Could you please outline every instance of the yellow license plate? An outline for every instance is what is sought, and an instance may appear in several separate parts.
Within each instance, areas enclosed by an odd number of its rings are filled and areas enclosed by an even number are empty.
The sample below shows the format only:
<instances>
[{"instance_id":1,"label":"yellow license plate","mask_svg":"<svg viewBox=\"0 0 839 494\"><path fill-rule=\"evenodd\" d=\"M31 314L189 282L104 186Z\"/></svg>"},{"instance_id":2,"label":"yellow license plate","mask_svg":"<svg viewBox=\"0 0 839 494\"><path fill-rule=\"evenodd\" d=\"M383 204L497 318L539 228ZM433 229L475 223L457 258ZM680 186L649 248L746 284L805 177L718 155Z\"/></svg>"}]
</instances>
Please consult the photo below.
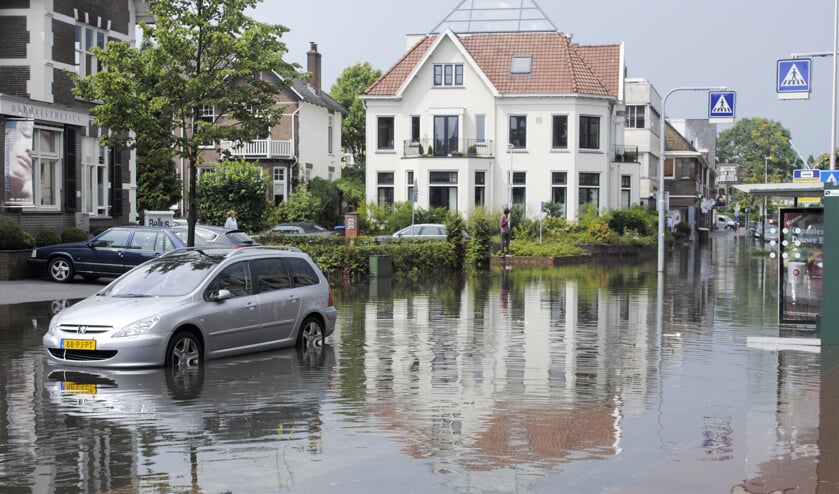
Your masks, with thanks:
<instances>
[{"instance_id":1,"label":"yellow license plate","mask_svg":"<svg viewBox=\"0 0 839 494\"><path fill-rule=\"evenodd\" d=\"M88 384L76 383L68 381L62 382L62 390L66 392L77 394L96 394L97 390L97 384Z\"/></svg>"},{"instance_id":2,"label":"yellow license plate","mask_svg":"<svg viewBox=\"0 0 839 494\"><path fill-rule=\"evenodd\" d=\"M96 341L87 339L83 340L75 339L62 339L62 349L75 350L96 350Z\"/></svg>"}]
</instances>

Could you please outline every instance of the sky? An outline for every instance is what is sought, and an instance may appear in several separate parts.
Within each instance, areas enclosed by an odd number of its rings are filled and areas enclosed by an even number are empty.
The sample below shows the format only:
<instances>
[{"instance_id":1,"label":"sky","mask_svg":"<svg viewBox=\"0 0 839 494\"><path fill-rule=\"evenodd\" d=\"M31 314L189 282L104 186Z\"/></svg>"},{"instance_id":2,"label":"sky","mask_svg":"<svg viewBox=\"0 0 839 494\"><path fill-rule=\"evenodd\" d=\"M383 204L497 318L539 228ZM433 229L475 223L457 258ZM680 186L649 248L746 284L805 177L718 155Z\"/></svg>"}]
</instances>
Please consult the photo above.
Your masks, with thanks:
<instances>
[{"instance_id":1,"label":"sky","mask_svg":"<svg viewBox=\"0 0 839 494\"><path fill-rule=\"evenodd\" d=\"M777 0L704 0L696 3L679 0L535 0L559 31L572 36L575 43L588 45L624 43L627 77L649 79L662 97L676 88L722 86L736 93L736 119L761 117L772 120L789 130L794 148L805 158L829 151L831 140L833 85L833 56L813 57L811 65L811 94L808 100L779 101L776 91L777 61L796 54L830 53L834 42L835 16L834 3L827 0L798 0L790 3ZM309 43L315 41L322 56L323 86L328 91L345 68L365 61L383 72L393 66L406 51L406 35L428 33L460 4L462 0L309 0L305 1L265 0L249 13L259 21L286 26L290 30L282 37L288 51L285 61L298 63L304 71ZM706 118L708 113L707 92L673 91L667 100L666 111L667 118ZM720 125L722 131L731 125Z\"/></svg>"}]
</instances>

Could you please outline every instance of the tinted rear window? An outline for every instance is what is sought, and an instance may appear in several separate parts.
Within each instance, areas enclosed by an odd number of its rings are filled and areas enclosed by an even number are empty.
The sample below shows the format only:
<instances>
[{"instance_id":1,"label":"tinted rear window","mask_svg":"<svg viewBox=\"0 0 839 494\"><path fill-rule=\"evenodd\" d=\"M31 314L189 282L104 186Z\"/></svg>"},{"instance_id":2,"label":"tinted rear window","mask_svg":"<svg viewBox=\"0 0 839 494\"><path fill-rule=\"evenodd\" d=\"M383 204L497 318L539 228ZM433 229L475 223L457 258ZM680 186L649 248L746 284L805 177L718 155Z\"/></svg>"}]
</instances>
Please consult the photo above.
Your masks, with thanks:
<instances>
[{"instance_id":1,"label":"tinted rear window","mask_svg":"<svg viewBox=\"0 0 839 494\"><path fill-rule=\"evenodd\" d=\"M226 233L226 237L235 244L240 245L253 245L254 241L246 233L239 231L232 231Z\"/></svg>"},{"instance_id":2,"label":"tinted rear window","mask_svg":"<svg viewBox=\"0 0 839 494\"><path fill-rule=\"evenodd\" d=\"M286 258L284 260L292 280L294 287L314 285L319 284L319 279L316 273L309 263L302 259L296 258Z\"/></svg>"}]
</instances>

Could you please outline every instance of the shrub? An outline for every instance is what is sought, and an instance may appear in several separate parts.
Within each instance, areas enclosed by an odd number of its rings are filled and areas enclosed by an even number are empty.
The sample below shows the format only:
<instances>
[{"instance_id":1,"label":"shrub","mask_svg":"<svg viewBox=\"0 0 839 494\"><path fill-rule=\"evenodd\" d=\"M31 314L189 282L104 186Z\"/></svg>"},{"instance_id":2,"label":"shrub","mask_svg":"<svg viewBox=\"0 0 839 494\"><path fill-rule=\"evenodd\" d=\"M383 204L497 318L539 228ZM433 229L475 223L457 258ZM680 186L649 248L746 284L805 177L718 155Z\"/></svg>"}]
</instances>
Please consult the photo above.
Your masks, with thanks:
<instances>
[{"instance_id":1,"label":"shrub","mask_svg":"<svg viewBox=\"0 0 839 494\"><path fill-rule=\"evenodd\" d=\"M0 216L0 250L15 250L29 248L34 245L34 240L31 235L27 236L26 234L14 220L5 216Z\"/></svg>"},{"instance_id":2,"label":"shrub","mask_svg":"<svg viewBox=\"0 0 839 494\"><path fill-rule=\"evenodd\" d=\"M679 237L686 237L690 236L691 232L691 226L687 223L682 221L678 223L674 226L674 236Z\"/></svg>"},{"instance_id":3,"label":"shrub","mask_svg":"<svg viewBox=\"0 0 839 494\"><path fill-rule=\"evenodd\" d=\"M75 227L70 227L63 230L61 234L61 238L62 242L82 242L87 241L90 237L89 233L81 228Z\"/></svg>"},{"instance_id":4,"label":"shrub","mask_svg":"<svg viewBox=\"0 0 839 494\"><path fill-rule=\"evenodd\" d=\"M35 245L39 247L44 246L53 245L61 243L61 237L57 230L51 227L47 227L36 234L35 239Z\"/></svg>"},{"instance_id":5,"label":"shrub","mask_svg":"<svg viewBox=\"0 0 839 494\"><path fill-rule=\"evenodd\" d=\"M651 217L646 210L639 207L633 207L628 209L614 210L609 214L608 223L609 227L615 232L619 234L624 234L633 230L644 236L652 235Z\"/></svg>"},{"instance_id":6,"label":"shrub","mask_svg":"<svg viewBox=\"0 0 839 494\"><path fill-rule=\"evenodd\" d=\"M471 239L467 242L465 262L466 267L472 269L483 269L489 266L492 246L491 239L493 228L494 220L484 208L476 208L470 215L467 225L467 232L471 235Z\"/></svg>"}]
</instances>

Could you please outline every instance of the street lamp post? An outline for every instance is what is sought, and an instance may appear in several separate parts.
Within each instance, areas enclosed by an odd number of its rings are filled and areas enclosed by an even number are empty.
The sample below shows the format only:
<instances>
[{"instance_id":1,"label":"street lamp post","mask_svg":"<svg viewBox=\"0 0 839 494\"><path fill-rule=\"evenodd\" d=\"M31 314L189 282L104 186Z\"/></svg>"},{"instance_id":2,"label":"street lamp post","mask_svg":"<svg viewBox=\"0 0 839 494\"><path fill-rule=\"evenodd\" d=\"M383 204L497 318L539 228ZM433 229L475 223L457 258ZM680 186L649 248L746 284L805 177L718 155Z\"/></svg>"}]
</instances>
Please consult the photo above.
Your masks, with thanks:
<instances>
[{"instance_id":1,"label":"street lamp post","mask_svg":"<svg viewBox=\"0 0 839 494\"><path fill-rule=\"evenodd\" d=\"M659 179L659 188L656 198L658 213L658 272L664 272L665 219L664 198L665 194L664 177L665 151L666 107L667 99L674 93L680 91L708 91L717 90L724 91L726 87L680 87L669 90L662 101L662 117L660 123L660 154L659 171L658 175Z\"/></svg>"}]
</instances>

